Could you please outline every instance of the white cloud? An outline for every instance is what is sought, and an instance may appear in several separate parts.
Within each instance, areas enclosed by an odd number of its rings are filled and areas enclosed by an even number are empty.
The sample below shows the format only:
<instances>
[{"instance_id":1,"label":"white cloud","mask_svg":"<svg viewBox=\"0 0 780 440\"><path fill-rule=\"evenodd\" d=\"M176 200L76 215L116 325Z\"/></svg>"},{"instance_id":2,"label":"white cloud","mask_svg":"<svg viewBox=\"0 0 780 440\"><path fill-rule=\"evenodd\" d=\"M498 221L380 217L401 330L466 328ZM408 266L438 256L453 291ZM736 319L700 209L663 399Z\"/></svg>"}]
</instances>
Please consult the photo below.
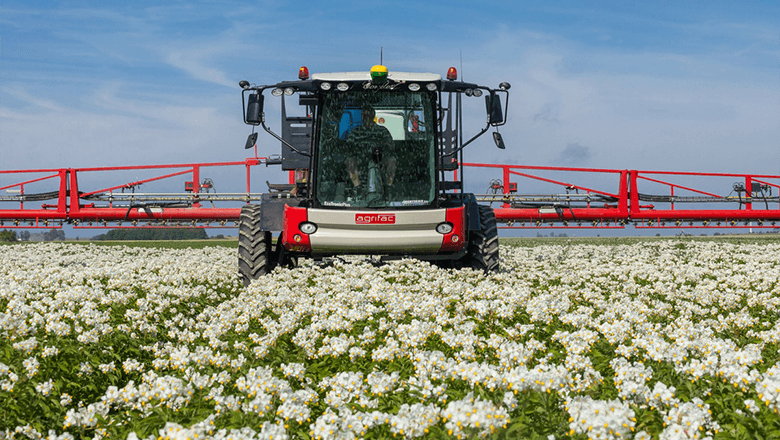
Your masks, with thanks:
<instances>
[{"instance_id":1,"label":"white cloud","mask_svg":"<svg viewBox=\"0 0 780 440\"><path fill-rule=\"evenodd\" d=\"M209 60L209 56L218 50L214 48L210 49L199 47L195 48L173 50L166 56L165 61L169 64L177 68L182 70L194 78L228 87L235 87L236 81L229 80L225 72L210 65Z\"/></svg>"}]
</instances>

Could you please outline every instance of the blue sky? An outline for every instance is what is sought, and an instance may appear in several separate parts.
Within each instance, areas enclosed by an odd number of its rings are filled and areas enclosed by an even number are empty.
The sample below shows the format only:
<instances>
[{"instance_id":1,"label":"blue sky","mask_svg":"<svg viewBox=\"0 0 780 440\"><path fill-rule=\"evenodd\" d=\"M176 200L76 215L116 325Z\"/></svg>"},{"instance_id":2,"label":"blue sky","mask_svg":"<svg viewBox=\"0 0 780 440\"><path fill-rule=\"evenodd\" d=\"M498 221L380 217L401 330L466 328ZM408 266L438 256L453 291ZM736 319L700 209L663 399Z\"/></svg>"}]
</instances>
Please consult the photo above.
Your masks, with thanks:
<instances>
[{"instance_id":1,"label":"blue sky","mask_svg":"<svg viewBox=\"0 0 780 440\"><path fill-rule=\"evenodd\" d=\"M380 47L384 47L384 62L392 70L444 72L454 64L468 80L495 87L501 80L512 83L508 123L502 130L509 148L496 151L487 135L467 150L467 160L524 164L724 172L780 173L780 3L773 1L603 1L573 2L454 1L414 2L364 1L279 2L183 1L5 1L0 4L0 148L5 152L2 168L72 167L240 160L247 156L243 145L250 128L242 124L239 79L265 84L296 78L298 66L307 65L312 72L366 70L378 62ZM268 136L260 135L260 155L276 153L280 145ZM269 107L270 126L279 127L278 118Z\"/></svg>"}]
</instances>

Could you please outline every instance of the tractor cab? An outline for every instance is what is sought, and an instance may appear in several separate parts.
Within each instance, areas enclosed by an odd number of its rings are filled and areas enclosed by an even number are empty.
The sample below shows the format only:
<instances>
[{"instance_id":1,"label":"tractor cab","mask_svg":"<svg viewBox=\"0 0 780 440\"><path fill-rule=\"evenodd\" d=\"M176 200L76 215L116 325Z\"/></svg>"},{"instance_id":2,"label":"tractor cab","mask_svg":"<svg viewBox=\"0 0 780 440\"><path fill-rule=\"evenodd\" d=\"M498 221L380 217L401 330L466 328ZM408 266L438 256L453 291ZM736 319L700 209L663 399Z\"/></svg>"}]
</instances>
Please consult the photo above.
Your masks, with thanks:
<instances>
[{"instance_id":1,"label":"tractor cab","mask_svg":"<svg viewBox=\"0 0 780 440\"><path fill-rule=\"evenodd\" d=\"M412 256L439 261L469 261L469 237L479 233L488 208L478 206L472 195L463 193L462 170L462 150L489 129L504 124L509 85L503 82L497 90L458 80L455 68L450 68L445 80L439 74L392 72L380 64L367 72L326 73L310 75L304 66L299 70L299 80L257 87L242 80L245 123L262 127L282 143L280 165L295 177L290 193L269 193L259 205L247 205L242 220L261 236L246 238L247 253L257 254L255 242L261 241L266 256L261 263L245 261L247 268L255 271L245 277L245 281L255 278L258 271L264 273L275 265L299 256L317 257L350 253L377 254L388 256ZM463 102L484 97L486 121L483 129L464 141L463 137ZM282 133L278 135L265 125L264 91L270 89L270 96L281 99ZM305 116L288 116L288 99L296 94ZM253 133L246 144L249 149L254 145L257 135ZM500 149L504 146L500 134L496 132L494 137ZM280 232L275 244L271 243L271 233ZM494 264L490 262L490 271L497 267L497 246ZM502 107L500 94L506 98Z\"/></svg>"},{"instance_id":2,"label":"tractor cab","mask_svg":"<svg viewBox=\"0 0 780 440\"><path fill-rule=\"evenodd\" d=\"M430 94L402 90L371 93L358 92L323 93L319 127L314 158L312 182L315 206L329 207L378 209L431 206L436 198L436 156L435 101Z\"/></svg>"}]
</instances>

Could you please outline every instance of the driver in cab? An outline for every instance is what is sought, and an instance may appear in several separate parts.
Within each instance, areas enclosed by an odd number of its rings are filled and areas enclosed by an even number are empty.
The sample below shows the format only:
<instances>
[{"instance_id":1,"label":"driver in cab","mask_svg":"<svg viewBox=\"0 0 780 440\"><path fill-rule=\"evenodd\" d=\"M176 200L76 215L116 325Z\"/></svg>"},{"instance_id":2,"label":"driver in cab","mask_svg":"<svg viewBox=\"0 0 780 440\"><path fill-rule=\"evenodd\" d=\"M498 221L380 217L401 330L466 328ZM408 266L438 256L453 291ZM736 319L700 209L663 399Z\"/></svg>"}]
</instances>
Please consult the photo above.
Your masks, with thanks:
<instances>
[{"instance_id":1,"label":"driver in cab","mask_svg":"<svg viewBox=\"0 0 780 440\"><path fill-rule=\"evenodd\" d=\"M355 127L349 135L347 141L351 151L357 153L357 157L351 157L346 162L347 170L350 180L355 187L361 185L361 178L369 178L369 192L379 192L379 188L372 188L379 182L373 182L372 169L376 170L378 168L383 170L384 185L393 186L396 168L396 159L394 155L394 145L392 135L387 128L376 123L376 113L373 107L367 104L362 107L362 124ZM368 176L364 175L366 168L368 168Z\"/></svg>"}]
</instances>

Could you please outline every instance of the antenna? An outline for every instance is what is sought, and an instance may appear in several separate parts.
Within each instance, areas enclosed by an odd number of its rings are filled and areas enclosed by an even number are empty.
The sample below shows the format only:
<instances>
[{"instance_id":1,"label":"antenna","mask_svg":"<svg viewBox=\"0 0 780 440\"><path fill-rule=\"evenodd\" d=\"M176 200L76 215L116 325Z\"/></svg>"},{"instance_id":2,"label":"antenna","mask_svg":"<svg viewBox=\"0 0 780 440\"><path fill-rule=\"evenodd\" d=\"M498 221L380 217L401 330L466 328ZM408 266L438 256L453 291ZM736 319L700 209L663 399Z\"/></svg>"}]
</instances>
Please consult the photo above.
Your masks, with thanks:
<instances>
[{"instance_id":1,"label":"antenna","mask_svg":"<svg viewBox=\"0 0 780 440\"><path fill-rule=\"evenodd\" d=\"M383 47L380 47L380 65L383 65Z\"/></svg>"},{"instance_id":2,"label":"antenna","mask_svg":"<svg viewBox=\"0 0 780 440\"><path fill-rule=\"evenodd\" d=\"M465 81L464 80L463 63L462 50L460 50L460 68L461 82Z\"/></svg>"}]
</instances>

